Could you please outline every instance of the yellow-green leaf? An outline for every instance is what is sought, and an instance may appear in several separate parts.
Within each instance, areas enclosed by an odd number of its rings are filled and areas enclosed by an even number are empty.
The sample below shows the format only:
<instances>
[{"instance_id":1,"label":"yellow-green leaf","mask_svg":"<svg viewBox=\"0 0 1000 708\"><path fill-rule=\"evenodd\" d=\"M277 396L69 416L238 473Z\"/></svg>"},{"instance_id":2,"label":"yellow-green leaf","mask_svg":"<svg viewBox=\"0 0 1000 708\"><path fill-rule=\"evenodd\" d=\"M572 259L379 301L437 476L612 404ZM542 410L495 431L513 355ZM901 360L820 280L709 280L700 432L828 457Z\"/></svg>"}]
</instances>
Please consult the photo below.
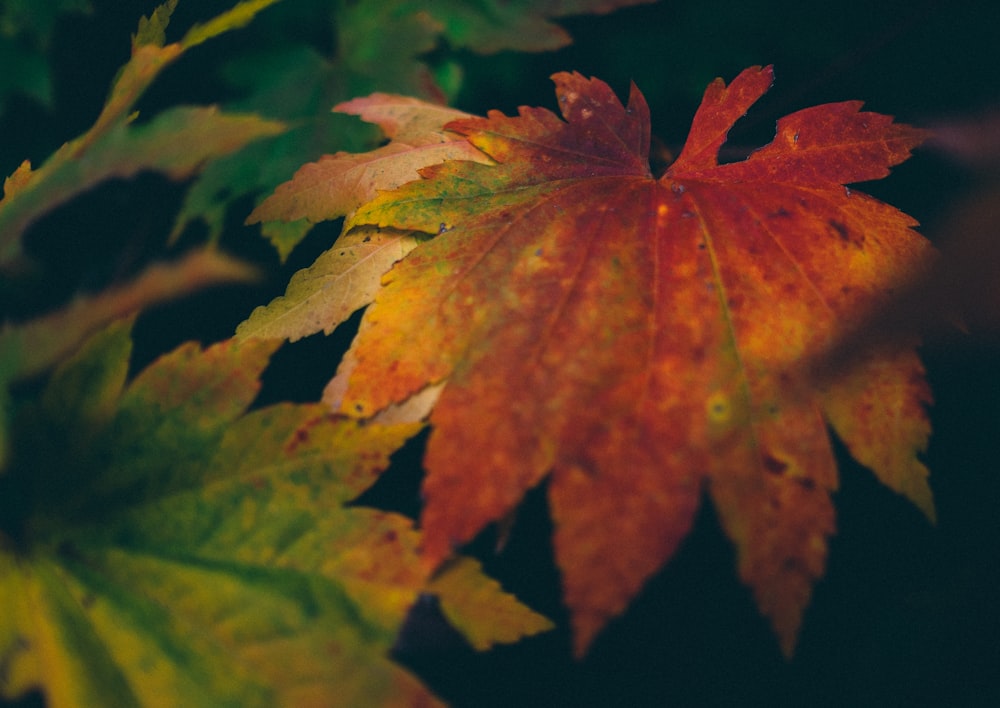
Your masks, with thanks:
<instances>
[{"instance_id":1,"label":"yellow-green leaf","mask_svg":"<svg viewBox=\"0 0 1000 708\"><path fill-rule=\"evenodd\" d=\"M32 178L0 203L0 228L3 234L0 244L0 260L11 257L19 251L19 237L26 227L41 215L95 185L112 177L128 178L143 170L158 170L175 179L181 179L197 171L208 159L234 151L253 140L283 132L284 124L250 115L227 115L214 108L179 107L164 112L147 125L130 126L122 122L91 143L81 143L73 150L61 149L44 165L31 174Z\"/></svg>"},{"instance_id":2,"label":"yellow-green leaf","mask_svg":"<svg viewBox=\"0 0 1000 708\"><path fill-rule=\"evenodd\" d=\"M244 0L232 8L209 21L195 26L186 33L180 44L185 49L191 48L227 31L244 27L262 10L281 0Z\"/></svg>"},{"instance_id":3,"label":"yellow-green leaf","mask_svg":"<svg viewBox=\"0 0 1000 708\"><path fill-rule=\"evenodd\" d=\"M511 595L503 591L499 584L492 580L480 581L482 566L476 559L461 557L453 561L436 576L430 585L430 590L439 596L442 611L451 624L460 631L476 650L486 650L498 643L515 642L524 636L536 634L554 628L552 622L543 616L529 611Z\"/></svg>"},{"instance_id":4,"label":"yellow-green leaf","mask_svg":"<svg viewBox=\"0 0 1000 708\"><path fill-rule=\"evenodd\" d=\"M414 248L419 241L414 234L389 230L357 229L342 235L332 248L323 253L312 265L296 273L292 278L285 293L267 305L256 308L247 320L240 324L236 332L238 338L260 337L296 340L320 331L329 334L355 311L371 302L380 286L382 275Z\"/></svg>"},{"instance_id":5,"label":"yellow-green leaf","mask_svg":"<svg viewBox=\"0 0 1000 708\"><path fill-rule=\"evenodd\" d=\"M25 403L14 421L13 465L0 480L0 601L15 612L0 613L0 696L11 698L38 686L51 706L437 706L437 698L388 656L411 605L422 593L436 590L419 555L420 534L406 516L346 504L371 485L389 462L389 455L423 424L377 425L333 415L325 405L280 404L246 413L259 388L258 378L278 342L261 340L226 341L204 349L189 343L156 361L123 388L123 368L128 359L128 323L119 323L98 334L59 366L38 403ZM458 607L458 625L476 646L510 641L547 628L543 620L502 592L472 567L441 588L443 602ZM489 620L495 605L511 623L500 627ZM74 436L74 421L89 434ZM15 508L9 502L15 492L23 502Z\"/></svg>"},{"instance_id":6,"label":"yellow-green leaf","mask_svg":"<svg viewBox=\"0 0 1000 708\"><path fill-rule=\"evenodd\" d=\"M157 7L148 18L144 16L140 18L138 28L132 39L133 49L145 45L152 45L160 48L166 44L166 30L172 14L176 8L178 0L168 0L164 4Z\"/></svg>"}]
</instances>

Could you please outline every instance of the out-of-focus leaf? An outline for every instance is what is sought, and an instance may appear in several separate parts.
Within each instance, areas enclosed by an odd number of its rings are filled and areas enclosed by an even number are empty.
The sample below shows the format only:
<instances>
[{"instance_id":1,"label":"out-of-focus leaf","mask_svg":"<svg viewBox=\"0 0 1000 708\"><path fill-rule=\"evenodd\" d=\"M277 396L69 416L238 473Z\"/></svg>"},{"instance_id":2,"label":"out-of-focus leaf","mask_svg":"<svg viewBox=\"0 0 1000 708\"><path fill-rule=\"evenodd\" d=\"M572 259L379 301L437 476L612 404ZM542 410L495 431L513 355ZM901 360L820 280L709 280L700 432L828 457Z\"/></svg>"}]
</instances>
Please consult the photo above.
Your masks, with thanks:
<instances>
[{"instance_id":1,"label":"out-of-focus leaf","mask_svg":"<svg viewBox=\"0 0 1000 708\"><path fill-rule=\"evenodd\" d=\"M258 275L253 268L213 250L193 251L176 263L152 265L132 282L92 296L81 296L60 310L27 323L16 325L6 324L0 331L0 349L16 359L8 372L10 381L40 373L76 349L86 337L112 320L137 312L147 306L181 296L211 285L252 280Z\"/></svg>"},{"instance_id":2,"label":"out-of-focus leaf","mask_svg":"<svg viewBox=\"0 0 1000 708\"><path fill-rule=\"evenodd\" d=\"M56 23L60 16L75 13L88 13L93 11L89 0L49 0L45 2L38 2L34 0L5 0L0 6L0 36L14 36L22 34L29 34L37 38L38 43L43 46L47 44Z\"/></svg>"},{"instance_id":3,"label":"out-of-focus leaf","mask_svg":"<svg viewBox=\"0 0 1000 708\"><path fill-rule=\"evenodd\" d=\"M0 114L2 114L7 97L19 91L45 105L51 104L53 87L48 53L51 37L58 19L73 14L83 14L91 12L92 8L88 0L51 0L44 2L33 0L3 0L0 4L0 96Z\"/></svg>"},{"instance_id":4,"label":"out-of-focus leaf","mask_svg":"<svg viewBox=\"0 0 1000 708\"><path fill-rule=\"evenodd\" d=\"M421 593L434 591L417 550L421 538L410 520L397 514L347 506L388 465L389 455L422 425L373 425L331 415L325 406L281 404L246 413L259 388L258 378L278 342L230 340L205 349L190 343L159 359L127 385L125 379L130 351L129 322L120 320L99 333L57 368L38 401L23 403L14 422L9 470L0 479L0 634L0 696L11 698L37 686L51 706L432 706L440 702L410 674L387 658L409 607ZM469 629L478 646L513 640L547 628L545 621L503 594L482 573L472 572L442 591L442 599L482 623ZM476 601L501 603L515 631L489 625L489 609Z\"/></svg>"},{"instance_id":5,"label":"out-of-focus leaf","mask_svg":"<svg viewBox=\"0 0 1000 708\"><path fill-rule=\"evenodd\" d=\"M656 0L544 0L537 2L530 0L490 0L476 2L468 0L430 0L422 5L424 10L443 25L443 34L453 46L465 48L479 53L490 54L505 50L528 51L533 52L557 49L570 43L571 39L567 32L548 20L571 15L588 14L605 14L624 7L648 3Z\"/></svg>"},{"instance_id":6,"label":"out-of-focus leaf","mask_svg":"<svg viewBox=\"0 0 1000 708\"><path fill-rule=\"evenodd\" d=\"M549 630L554 626L543 616L525 614L523 606L512 595L505 593L495 581L479 581L483 571L480 563L475 559L463 557L456 559L435 576L427 589L439 596L442 610L449 623L459 630L474 648L481 651L486 650L499 643L513 643L526 636Z\"/></svg>"},{"instance_id":7,"label":"out-of-focus leaf","mask_svg":"<svg viewBox=\"0 0 1000 708\"><path fill-rule=\"evenodd\" d=\"M414 4L404 0L360 0L359 2L343 5L337 15L338 60L348 74L347 94L344 99L377 91L408 94L443 101L445 97L434 83L431 72L422 57L436 47L444 27L424 3Z\"/></svg>"},{"instance_id":8,"label":"out-of-focus leaf","mask_svg":"<svg viewBox=\"0 0 1000 708\"><path fill-rule=\"evenodd\" d=\"M253 115L226 115L213 108L178 107L160 114L149 125L133 126L118 124L97 140L81 146L83 150L66 150L67 145L36 171L29 173L19 169L16 191L0 200L0 228L3 234L0 244L0 262L16 256L20 249L20 236L29 224L43 214L96 184L111 177L129 177L143 170L159 170L176 180L188 176L213 157L231 152L254 140L284 131L282 123L265 120Z\"/></svg>"},{"instance_id":9,"label":"out-of-focus leaf","mask_svg":"<svg viewBox=\"0 0 1000 708\"><path fill-rule=\"evenodd\" d=\"M0 64L4 69L0 76L0 114L3 114L4 104L8 96L20 92L43 104L51 104L53 88L48 61L44 55L22 49L12 42L0 38Z\"/></svg>"},{"instance_id":10,"label":"out-of-focus leaf","mask_svg":"<svg viewBox=\"0 0 1000 708\"><path fill-rule=\"evenodd\" d=\"M129 113L136 101L160 72L196 42L161 45L173 4L172 0L143 21L134 37L131 58L119 71L105 105L93 126L83 135L61 147L39 169L32 171L25 163L18 170L15 190L6 192L0 203L0 267L21 256L21 237L27 226L44 213L109 177L127 177L146 169L160 170L175 178L188 177L211 159L238 149L252 141L285 130L284 124L247 115L227 115L214 108L175 108L156 117L149 125L132 127ZM198 42L244 23L256 12L278 0L259 0L255 2L244 2L193 32Z\"/></svg>"},{"instance_id":11,"label":"out-of-focus leaf","mask_svg":"<svg viewBox=\"0 0 1000 708\"><path fill-rule=\"evenodd\" d=\"M144 16L140 18L137 31L132 38L133 52L138 46L149 45L160 47L166 45L166 30L172 15L177 6L178 0L168 0L163 4L158 6L148 18Z\"/></svg>"},{"instance_id":12,"label":"out-of-focus leaf","mask_svg":"<svg viewBox=\"0 0 1000 708\"><path fill-rule=\"evenodd\" d=\"M329 113L330 107L344 98L343 79L337 66L308 47L297 46L284 51L273 51L243 58L229 72L230 80L252 96L233 105L234 110L250 111L281 120L290 127L285 133L249 145L237 153L215 160L197 177L186 194L170 235L175 240L190 223L202 222L207 226L209 241L215 241L221 236L229 204L242 195L268 193L285 180L306 161L339 148L361 149L372 136L368 128L362 136L347 118ZM270 228L266 234L284 259L307 232L310 225L306 223L284 229Z\"/></svg>"},{"instance_id":13,"label":"out-of-focus leaf","mask_svg":"<svg viewBox=\"0 0 1000 708\"><path fill-rule=\"evenodd\" d=\"M229 10L202 24L195 25L184 36L180 43L184 49L188 49L230 30L245 27L261 11L281 0L243 0Z\"/></svg>"},{"instance_id":14,"label":"out-of-focus leaf","mask_svg":"<svg viewBox=\"0 0 1000 708\"><path fill-rule=\"evenodd\" d=\"M313 224L304 218L290 222L282 222L278 221L270 222L261 225L261 235L271 243L278 253L280 259L283 263L292 251L312 229Z\"/></svg>"}]
</instances>

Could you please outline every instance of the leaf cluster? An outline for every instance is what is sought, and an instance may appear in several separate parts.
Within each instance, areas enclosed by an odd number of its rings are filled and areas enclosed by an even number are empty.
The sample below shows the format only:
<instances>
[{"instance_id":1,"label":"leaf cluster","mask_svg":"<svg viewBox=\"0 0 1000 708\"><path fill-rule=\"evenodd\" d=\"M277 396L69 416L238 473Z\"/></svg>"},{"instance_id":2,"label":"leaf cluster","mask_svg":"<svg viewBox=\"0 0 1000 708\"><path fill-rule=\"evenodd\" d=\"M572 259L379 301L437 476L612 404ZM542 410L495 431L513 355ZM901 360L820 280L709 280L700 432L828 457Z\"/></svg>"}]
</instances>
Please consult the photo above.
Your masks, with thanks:
<instances>
[{"instance_id":1,"label":"leaf cluster","mask_svg":"<svg viewBox=\"0 0 1000 708\"><path fill-rule=\"evenodd\" d=\"M770 66L709 83L682 149L652 170L650 107L635 84L623 102L606 83L574 72L554 75L559 113L530 107L478 116L449 107L463 87L463 58L561 48L571 38L554 20L578 13L604 14L645 0L545 2L245 0L178 33L179 0L168 0L139 22L102 108L91 126L35 166L26 160L6 178L0 203L0 317L0 652L0 699L40 690L49 705L438 705L440 698L392 658L418 612L430 607L476 651L518 641L554 626L502 589L465 550L491 526L502 537L532 489L545 494L574 657L580 658L678 551L706 503L734 549L736 572L790 659L836 530L837 444L933 523L936 513L924 463L931 396L910 330L829 364L851 321L876 317L901 284L929 271L937 256L907 215L853 186L884 177L929 135L850 101L816 106L782 117L773 140L738 163L721 159L730 130L772 84ZM177 198L150 259L124 249L105 255L120 274L53 298L37 288L60 277L36 248L39 225L109 184L129 186L150 172L175 185ZM293 271L283 295L257 308L221 343L184 343L137 367L133 347L136 317L159 304L227 283L249 283L291 257L317 223L341 232L312 264ZM260 404L262 382L284 343L343 330L360 310L360 325L346 352L323 367L329 383L308 403ZM419 521L363 501L405 443L426 430ZM0 10L0 42L27 37L42 48L57 14L87 11L88 3L65 0L43 11L13 2ZM224 90L217 104L164 106L156 86L205 60ZM272 249L256 263L229 255L223 247L235 214ZM49 94L42 65L30 60L29 83L0 85L0 111L10 90Z\"/></svg>"}]
</instances>

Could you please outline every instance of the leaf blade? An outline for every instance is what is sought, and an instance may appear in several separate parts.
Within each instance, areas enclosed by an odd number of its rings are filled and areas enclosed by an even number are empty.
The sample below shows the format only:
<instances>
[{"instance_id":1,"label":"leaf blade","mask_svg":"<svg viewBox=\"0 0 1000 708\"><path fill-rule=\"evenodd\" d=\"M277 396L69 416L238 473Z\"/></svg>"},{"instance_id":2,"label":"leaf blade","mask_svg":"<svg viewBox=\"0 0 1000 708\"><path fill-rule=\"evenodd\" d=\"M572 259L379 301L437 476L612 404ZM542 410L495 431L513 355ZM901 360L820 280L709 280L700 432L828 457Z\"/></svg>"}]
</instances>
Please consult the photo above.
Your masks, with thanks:
<instances>
[{"instance_id":1,"label":"leaf blade","mask_svg":"<svg viewBox=\"0 0 1000 708\"><path fill-rule=\"evenodd\" d=\"M857 104L830 104L785 118L775 141L742 163L718 166L717 155L731 126L771 86L771 70L752 67L726 87L720 80L709 86L683 153L659 180L645 166L649 118L635 89L624 107L606 85L571 73L554 77L565 122L544 109L522 108L517 116L464 119L449 125L497 162L496 166L449 162L423 171L423 178L364 204L347 223L438 232L391 269L363 320L337 387L342 412L366 417L431 385L445 385L429 417L432 429L425 458L424 558L433 566L516 506L526 491L546 478L555 527L554 542L578 655L675 551L707 489L724 530L736 546L739 573L790 656L813 585L824 571L838 477L824 419L843 429L853 452L927 511L926 470L912 459L930 432L921 406L926 400L916 369L873 359L874 372L895 371L887 380L870 374L832 395L806 388L794 374L796 363L833 342L843 321L887 298L897 278L921 267L932 252L908 216L834 181L884 175L924 136L916 130L857 113ZM826 131L803 141L810 154L797 162L786 141L787 131L814 119ZM860 431L847 422L880 395L892 393ZM907 422L892 428L889 412L905 399ZM475 473L469 471L469 450L477 450Z\"/></svg>"}]
</instances>

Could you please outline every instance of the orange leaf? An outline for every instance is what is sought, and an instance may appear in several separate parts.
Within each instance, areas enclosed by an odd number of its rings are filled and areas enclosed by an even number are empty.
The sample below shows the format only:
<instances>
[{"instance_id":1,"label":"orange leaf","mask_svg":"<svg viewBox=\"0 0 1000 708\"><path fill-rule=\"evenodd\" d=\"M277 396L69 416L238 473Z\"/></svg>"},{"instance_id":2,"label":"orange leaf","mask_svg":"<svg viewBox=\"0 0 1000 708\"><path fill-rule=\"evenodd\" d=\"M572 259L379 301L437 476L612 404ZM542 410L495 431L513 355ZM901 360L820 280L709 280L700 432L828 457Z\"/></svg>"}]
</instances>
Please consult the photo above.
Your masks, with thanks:
<instances>
[{"instance_id":1,"label":"orange leaf","mask_svg":"<svg viewBox=\"0 0 1000 708\"><path fill-rule=\"evenodd\" d=\"M545 109L522 108L514 118L496 112L447 125L499 164L451 162L422 170L423 177L360 208L348 225L367 224L435 233L388 273L350 353L353 369L341 403L342 411L366 417L439 381L447 382L433 411L426 463L423 555L432 566L516 506L527 490L546 479L555 528L554 545L579 654L668 559L689 530L705 489L736 548L739 573L770 620L785 652L791 654L812 587L824 571L838 473L825 426L831 424L858 460L932 516L926 470L916 458L930 432L923 406L930 396L914 353L875 359L849 377L816 391L793 374L796 362L833 342L842 325L887 298L891 285L930 256L930 246L912 230L912 218L843 184L883 177L926 135L847 101L803 110L780 120L775 140L740 163L718 165L717 154L731 126L771 86L771 69L755 67L742 72L728 87L719 79L709 86L679 159L658 179L648 170L649 118L647 105L634 85L625 107L605 83L566 72L554 77L564 121Z\"/></svg>"}]
</instances>

